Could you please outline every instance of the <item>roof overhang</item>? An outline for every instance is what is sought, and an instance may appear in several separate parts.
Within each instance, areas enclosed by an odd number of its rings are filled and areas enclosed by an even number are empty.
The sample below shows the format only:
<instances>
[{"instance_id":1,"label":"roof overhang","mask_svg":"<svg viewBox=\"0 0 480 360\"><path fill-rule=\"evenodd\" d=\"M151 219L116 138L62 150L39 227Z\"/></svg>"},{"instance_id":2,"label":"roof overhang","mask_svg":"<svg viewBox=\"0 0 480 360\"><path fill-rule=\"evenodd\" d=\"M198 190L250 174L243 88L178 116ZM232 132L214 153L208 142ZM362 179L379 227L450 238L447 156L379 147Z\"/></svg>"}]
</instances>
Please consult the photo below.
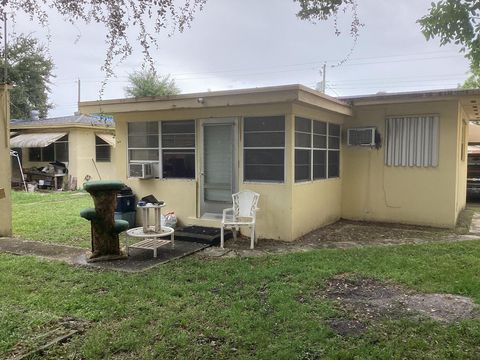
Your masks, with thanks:
<instances>
[{"instance_id":1,"label":"roof overhang","mask_svg":"<svg viewBox=\"0 0 480 360\"><path fill-rule=\"evenodd\" d=\"M63 131L73 128L96 130L109 131L114 132L116 127L110 126L87 125L85 124L57 124L51 125L45 124L41 125L37 124L31 125L15 125L14 123L10 125L10 129L15 130L46 130L44 129L54 130L59 129Z\"/></svg>"},{"instance_id":2,"label":"roof overhang","mask_svg":"<svg viewBox=\"0 0 480 360\"><path fill-rule=\"evenodd\" d=\"M301 85L287 85L283 86L268 87L236 90L183 94L173 96L138 98L132 98L109 100L80 102L79 107L81 112L90 114L97 113L111 114L182 109L194 109L219 108L281 103L296 103L315 107L349 116L353 114L350 105L342 101Z\"/></svg>"},{"instance_id":3,"label":"roof overhang","mask_svg":"<svg viewBox=\"0 0 480 360\"><path fill-rule=\"evenodd\" d=\"M21 134L14 137L10 139L10 148L26 148L41 147L45 147L53 143L67 134L66 131L62 133L37 133Z\"/></svg>"},{"instance_id":4,"label":"roof overhang","mask_svg":"<svg viewBox=\"0 0 480 360\"><path fill-rule=\"evenodd\" d=\"M339 98L342 100L349 103L353 106L364 106L385 104L426 102L443 101L458 101L461 105L467 115L469 121L480 121L480 114L479 110L480 104L480 89L447 89L445 90L420 91L393 93L380 93L368 95L345 97Z\"/></svg>"}]
</instances>

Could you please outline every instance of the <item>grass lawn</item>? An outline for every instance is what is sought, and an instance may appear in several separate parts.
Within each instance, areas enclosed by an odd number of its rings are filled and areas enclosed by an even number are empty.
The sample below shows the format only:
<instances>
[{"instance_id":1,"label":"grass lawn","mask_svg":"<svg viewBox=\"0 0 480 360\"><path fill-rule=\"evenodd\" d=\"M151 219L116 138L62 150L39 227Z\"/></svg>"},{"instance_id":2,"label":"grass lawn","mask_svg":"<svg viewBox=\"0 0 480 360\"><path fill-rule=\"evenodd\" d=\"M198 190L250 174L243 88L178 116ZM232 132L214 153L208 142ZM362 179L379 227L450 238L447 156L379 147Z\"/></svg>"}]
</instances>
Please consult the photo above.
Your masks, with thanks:
<instances>
[{"instance_id":1,"label":"grass lawn","mask_svg":"<svg viewBox=\"0 0 480 360\"><path fill-rule=\"evenodd\" d=\"M80 217L79 213L81 209L88 207L93 207L93 201L88 193L78 192L30 193L15 191L12 195L13 228L14 236L25 239L83 247L90 247L90 226L89 222Z\"/></svg>"},{"instance_id":2,"label":"grass lawn","mask_svg":"<svg viewBox=\"0 0 480 360\"><path fill-rule=\"evenodd\" d=\"M338 310L331 301L317 295L325 286L327 280L336 274L351 273L396 282L422 292L458 294L471 297L480 304L480 241L460 243L374 247L347 250L333 249L264 257L201 260L191 257L166 264L144 273L130 274L91 270L29 257L0 254L0 358L7 357L16 346L30 347L38 343L38 336L55 327L56 322L66 317L73 317L89 322L86 332L66 343L53 348L46 354L47 358L101 359L217 359L242 358L275 359L369 359L410 359L477 358L480 351L480 320L466 320L458 323L444 324L428 320L416 321L405 319L379 321L364 334L354 337L342 337L334 333L327 324L328 319L338 316ZM18 212L28 201L17 194L14 198L14 211ZM55 194L62 205L69 195ZM49 207L54 205L40 197L39 201ZM58 226L68 233L65 226Z\"/></svg>"}]
</instances>

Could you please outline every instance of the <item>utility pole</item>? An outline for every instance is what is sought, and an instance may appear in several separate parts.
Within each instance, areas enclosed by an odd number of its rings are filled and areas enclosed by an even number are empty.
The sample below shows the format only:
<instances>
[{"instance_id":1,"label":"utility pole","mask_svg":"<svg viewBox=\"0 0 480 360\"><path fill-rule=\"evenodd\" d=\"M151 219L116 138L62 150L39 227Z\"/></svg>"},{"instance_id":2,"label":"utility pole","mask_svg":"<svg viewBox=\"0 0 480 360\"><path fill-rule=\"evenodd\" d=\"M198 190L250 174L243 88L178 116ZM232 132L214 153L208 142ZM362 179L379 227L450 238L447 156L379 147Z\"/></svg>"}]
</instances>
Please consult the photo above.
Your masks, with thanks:
<instances>
[{"instance_id":1,"label":"utility pole","mask_svg":"<svg viewBox=\"0 0 480 360\"><path fill-rule=\"evenodd\" d=\"M77 102L80 103L81 99L81 82L80 78L78 78L77 85L78 85L77 88Z\"/></svg>"},{"instance_id":2,"label":"utility pole","mask_svg":"<svg viewBox=\"0 0 480 360\"><path fill-rule=\"evenodd\" d=\"M7 78L8 74L7 65L8 65L7 61L7 13L5 12L3 13L4 29L4 74L3 82L6 84L7 82Z\"/></svg>"},{"instance_id":3,"label":"utility pole","mask_svg":"<svg viewBox=\"0 0 480 360\"><path fill-rule=\"evenodd\" d=\"M322 73L323 78L322 81L322 93L324 93L325 95L326 89L326 63L324 63Z\"/></svg>"}]
</instances>

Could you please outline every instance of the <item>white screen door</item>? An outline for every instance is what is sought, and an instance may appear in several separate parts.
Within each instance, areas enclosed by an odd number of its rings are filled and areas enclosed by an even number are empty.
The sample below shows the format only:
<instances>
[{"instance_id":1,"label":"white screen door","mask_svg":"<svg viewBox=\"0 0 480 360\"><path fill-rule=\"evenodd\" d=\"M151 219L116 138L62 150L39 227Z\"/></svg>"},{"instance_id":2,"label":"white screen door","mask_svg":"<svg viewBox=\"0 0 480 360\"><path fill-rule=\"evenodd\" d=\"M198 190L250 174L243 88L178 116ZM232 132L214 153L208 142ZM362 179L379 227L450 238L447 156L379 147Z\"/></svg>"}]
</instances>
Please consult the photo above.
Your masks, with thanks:
<instances>
[{"instance_id":1,"label":"white screen door","mask_svg":"<svg viewBox=\"0 0 480 360\"><path fill-rule=\"evenodd\" d=\"M232 203L232 194L237 190L236 151L236 134L235 119L217 119L209 121L205 121L203 125L202 188L201 194L202 216L208 214L220 214L224 208L231 207Z\"/></svg>"}]
</instances>

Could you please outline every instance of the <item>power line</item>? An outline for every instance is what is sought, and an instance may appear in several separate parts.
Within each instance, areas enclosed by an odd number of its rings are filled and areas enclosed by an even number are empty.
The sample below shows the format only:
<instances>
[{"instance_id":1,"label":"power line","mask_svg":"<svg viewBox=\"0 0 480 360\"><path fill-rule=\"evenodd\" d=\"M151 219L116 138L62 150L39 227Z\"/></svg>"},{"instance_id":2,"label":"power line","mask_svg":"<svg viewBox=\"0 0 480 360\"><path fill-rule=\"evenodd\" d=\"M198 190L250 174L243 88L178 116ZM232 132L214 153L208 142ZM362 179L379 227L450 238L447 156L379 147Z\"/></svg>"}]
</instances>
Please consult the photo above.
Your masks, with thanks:
<instances>
[{"instance_id":1,"label":"power line","mask_svg":"<svg viewBox=\"0 0 480 360\"><path fill-rule=\"evenodd\" d=\"M354 66L386 63L407 62L412 61L433 60L458 57L457 53L437 51L412 54L406 54L392 55L357 58L352 58L350 63L341 66ZM260 72L259 71L275 68L290 67L294 67L310 65L309 67L302 69L306 70L315 70L319 65L324 63L326 60L320 60L316 61L292 64L274 65L268 67L253 67L230 69L212 71L198 72L170 73L173 77L192 75L203 75L228 73L243 72L237 75L249 75L244 71L254 71L254 74L290 72L303 70L301 69L279 70ZM416 57L434 53L441 54L456 54L452 55L429 57L424 57L392 60L388 61L362 62L354 62L357 61L402 57ZM82 81L90 82L98 80L103 81L105 77L94 77L92 78L83 78ZM128 76L118 76L114 79L128 79ZM334 62L339 60L337 59L330 59L325 62ZM185 80L194 79L186 77ZM111 82L120 80L110 80ZM206 79L205 77L197 79Z\"/></svg>"}]
</instances>

